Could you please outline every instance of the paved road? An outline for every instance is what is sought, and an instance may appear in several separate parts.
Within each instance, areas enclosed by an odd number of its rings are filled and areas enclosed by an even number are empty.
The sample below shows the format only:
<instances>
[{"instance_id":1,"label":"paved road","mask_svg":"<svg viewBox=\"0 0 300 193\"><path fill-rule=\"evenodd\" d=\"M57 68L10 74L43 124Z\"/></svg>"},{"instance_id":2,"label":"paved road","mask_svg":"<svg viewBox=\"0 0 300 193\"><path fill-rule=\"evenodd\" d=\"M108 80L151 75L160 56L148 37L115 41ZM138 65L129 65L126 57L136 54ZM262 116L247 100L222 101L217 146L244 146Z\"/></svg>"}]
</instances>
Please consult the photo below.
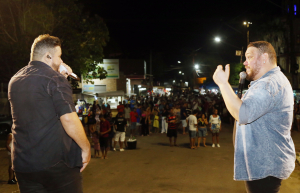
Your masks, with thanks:
<instances>
[{"instance_id":1,"label":"paved road","mask_svg":"<svg viewBox=\"0 0 300 193\"><path fill-rule=\"evenodd\" d=\"M208 146L192 150L188 148L188 144L189 140L187 135L178 134L178 147L169 147L168 138L163 134L153 134L148 137L138 137L138 145L136 150L126 150L123 152L109 152L107 161L97 158L93 158L87 168L83 173L84 193L113 193L118 192L127 193L157 193L161 192L172 193L182 192L229 193L245 193L244 182L238 182L233 180L233 158L232 133L231 126L224 124L223 129L220 135L220 142L221 148L211 148L211 135L208 136ZM300 187L300 168L298 164L295 170L289 179L284 181L281 189L281 193L299 193ZM4 184L7 178L5 163L2 160L5 151L0 152L0 193L17 191L17 186ZM300 133L293 131L293 137L297 148L300 148Z\"/></svg>"}]
</instances>

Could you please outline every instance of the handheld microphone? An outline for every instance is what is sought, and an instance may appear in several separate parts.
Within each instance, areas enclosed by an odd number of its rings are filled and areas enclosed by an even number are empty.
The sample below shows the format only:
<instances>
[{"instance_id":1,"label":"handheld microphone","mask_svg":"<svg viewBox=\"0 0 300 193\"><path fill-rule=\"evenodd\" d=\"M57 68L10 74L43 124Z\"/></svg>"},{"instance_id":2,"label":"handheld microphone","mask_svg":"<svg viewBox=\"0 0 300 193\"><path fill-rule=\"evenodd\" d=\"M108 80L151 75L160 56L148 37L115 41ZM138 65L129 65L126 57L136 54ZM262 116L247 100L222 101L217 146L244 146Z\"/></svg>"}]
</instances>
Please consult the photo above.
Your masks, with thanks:
<instances>
[{"instance_id":1,"label":"handheld microphone","mask_svg":"<svg viewBox=\"0 0 300 193\"><path fill-rule=\"evenodd\" d=\"M80 79L76 74L72 73L67 75L73 79L80 81ZM59 70L60 72L65 71L67 72L67 70L65 66L61 65L60 64Z\"/></svg>"},{"instance_id":2,"label":"handheld microphone","mask_svg":"<svg viewBox=\"0 0 300 193\"><path fill-rule=\"evenodd\" d=\"M247 75L245 71L242 71L242 73L241 71L239 75L240 77L238 91L238 97L241 98L242 96L242 91L244 86L245 80L245 79Z\"/></svg>"}]
</instances>

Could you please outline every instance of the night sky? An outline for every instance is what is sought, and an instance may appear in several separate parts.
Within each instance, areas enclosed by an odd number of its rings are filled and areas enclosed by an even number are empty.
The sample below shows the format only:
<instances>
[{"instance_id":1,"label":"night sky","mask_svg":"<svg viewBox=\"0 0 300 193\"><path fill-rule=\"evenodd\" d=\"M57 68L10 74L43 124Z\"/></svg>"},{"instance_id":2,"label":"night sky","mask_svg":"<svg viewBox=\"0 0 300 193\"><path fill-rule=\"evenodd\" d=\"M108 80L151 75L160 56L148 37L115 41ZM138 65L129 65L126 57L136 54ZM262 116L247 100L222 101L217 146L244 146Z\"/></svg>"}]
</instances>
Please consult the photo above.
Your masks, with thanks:
<instances>
[{"instance_id":1,"label":"night sky","mask_svg":"<svg viewBox=\"0 0 300 193\"><path fill-rule=\"evenodd\" d=\"M130 58L138 58L147 59L151 50L155 53L160 52L164 53L166 62L170 65L178 60L182 60L184 56L201 47L201 53L216 53L221 54L224 59L229 62L235 58L235 50L242 46L246 46L246 28L242 22L246 20L254 20L252 25L259 23L264 22L263 18L257 19L261 15L265 14L277 16L282 16L282 9L273 4L281 5L281 0L254 0L250 1L218 0L205 0L192 1L184 0L180 1L176 0L155 0L147 1L143 0L137 1L122 0L118 1L114 0L81 0L85 7L85 10L91 14L97 14L103 18L106 23L109 30L111 39L108 45L107 51L111 52L113 47L115 52L120 51ZM215 36L220 36L224 42L217 44L213 41ZM250 27L250 38L251 36L251 25Z\"/></svg>"}]
</instances>

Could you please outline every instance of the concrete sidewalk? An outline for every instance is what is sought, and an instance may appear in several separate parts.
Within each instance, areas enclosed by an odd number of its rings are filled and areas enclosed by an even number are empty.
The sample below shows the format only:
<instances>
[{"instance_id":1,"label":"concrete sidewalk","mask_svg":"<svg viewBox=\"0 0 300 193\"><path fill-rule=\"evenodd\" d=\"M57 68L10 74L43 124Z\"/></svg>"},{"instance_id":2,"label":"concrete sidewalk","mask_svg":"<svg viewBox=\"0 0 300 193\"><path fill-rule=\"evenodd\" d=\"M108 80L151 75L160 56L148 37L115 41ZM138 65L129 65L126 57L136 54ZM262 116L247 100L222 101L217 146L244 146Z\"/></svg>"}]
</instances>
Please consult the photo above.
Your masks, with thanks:
<instances>
[{"instance_id":1,"label":"concrete sidewalk","mask_svg":"<svg viewBox=\"0 0 300 193\"><path fill-rule=\"evenodd\" d=\"M229 193L241 193L245 192L244 182L233 180L233 157L232 132L232 127L223 123L223 129L220 135L220 142L221 148L211 148L211 135L209 134L207 138L207 148L201 147L195 150L188 149L189 141L188 135L178 134L178 147L170 147L168 140L165 134L152 134L146 137L137 137L137 149L133 150L117 151L116 152L110 151L108 155L108 160L93 158L89 165L83 173L83 185L85 193L113 193L118 192L127 193L141 193L157 193L161 192L172 193L182 192ZM10 185L6 184L8 179L7 168L7 151L0 151L0 193L6 193L17 192L18 188L17 185ZM281 193L299 193L300 187L300 168L297 163L295 170L289 179L283 181L281 191ZM297 150L300 150L300 132L292 132L293 139Z\"/></svg>"}]
</instances>

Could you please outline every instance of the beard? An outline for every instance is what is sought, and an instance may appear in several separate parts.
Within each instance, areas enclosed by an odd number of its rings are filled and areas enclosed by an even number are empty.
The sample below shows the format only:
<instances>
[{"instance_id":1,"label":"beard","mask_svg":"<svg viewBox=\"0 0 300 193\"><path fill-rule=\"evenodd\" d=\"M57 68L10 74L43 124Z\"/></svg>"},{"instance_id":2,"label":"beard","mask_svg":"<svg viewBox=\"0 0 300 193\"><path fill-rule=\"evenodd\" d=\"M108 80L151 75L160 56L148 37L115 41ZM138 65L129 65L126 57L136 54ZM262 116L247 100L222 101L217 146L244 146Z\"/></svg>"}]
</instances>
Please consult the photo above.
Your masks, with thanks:
<instances>
[{"instance_id":1,"label":"beard","mask_svg":"<svg viewBox=\"0 0 300 193\"><path fill-rule=\"evenodd\" d=\"M253 66L252 68L248 68L248 70L246 67L246 75L247 73L246 79L249 81L253 81L255 77L260 71L262 67L262 64L257 61L256 62Z\"/></svg>"}]
</instances>

